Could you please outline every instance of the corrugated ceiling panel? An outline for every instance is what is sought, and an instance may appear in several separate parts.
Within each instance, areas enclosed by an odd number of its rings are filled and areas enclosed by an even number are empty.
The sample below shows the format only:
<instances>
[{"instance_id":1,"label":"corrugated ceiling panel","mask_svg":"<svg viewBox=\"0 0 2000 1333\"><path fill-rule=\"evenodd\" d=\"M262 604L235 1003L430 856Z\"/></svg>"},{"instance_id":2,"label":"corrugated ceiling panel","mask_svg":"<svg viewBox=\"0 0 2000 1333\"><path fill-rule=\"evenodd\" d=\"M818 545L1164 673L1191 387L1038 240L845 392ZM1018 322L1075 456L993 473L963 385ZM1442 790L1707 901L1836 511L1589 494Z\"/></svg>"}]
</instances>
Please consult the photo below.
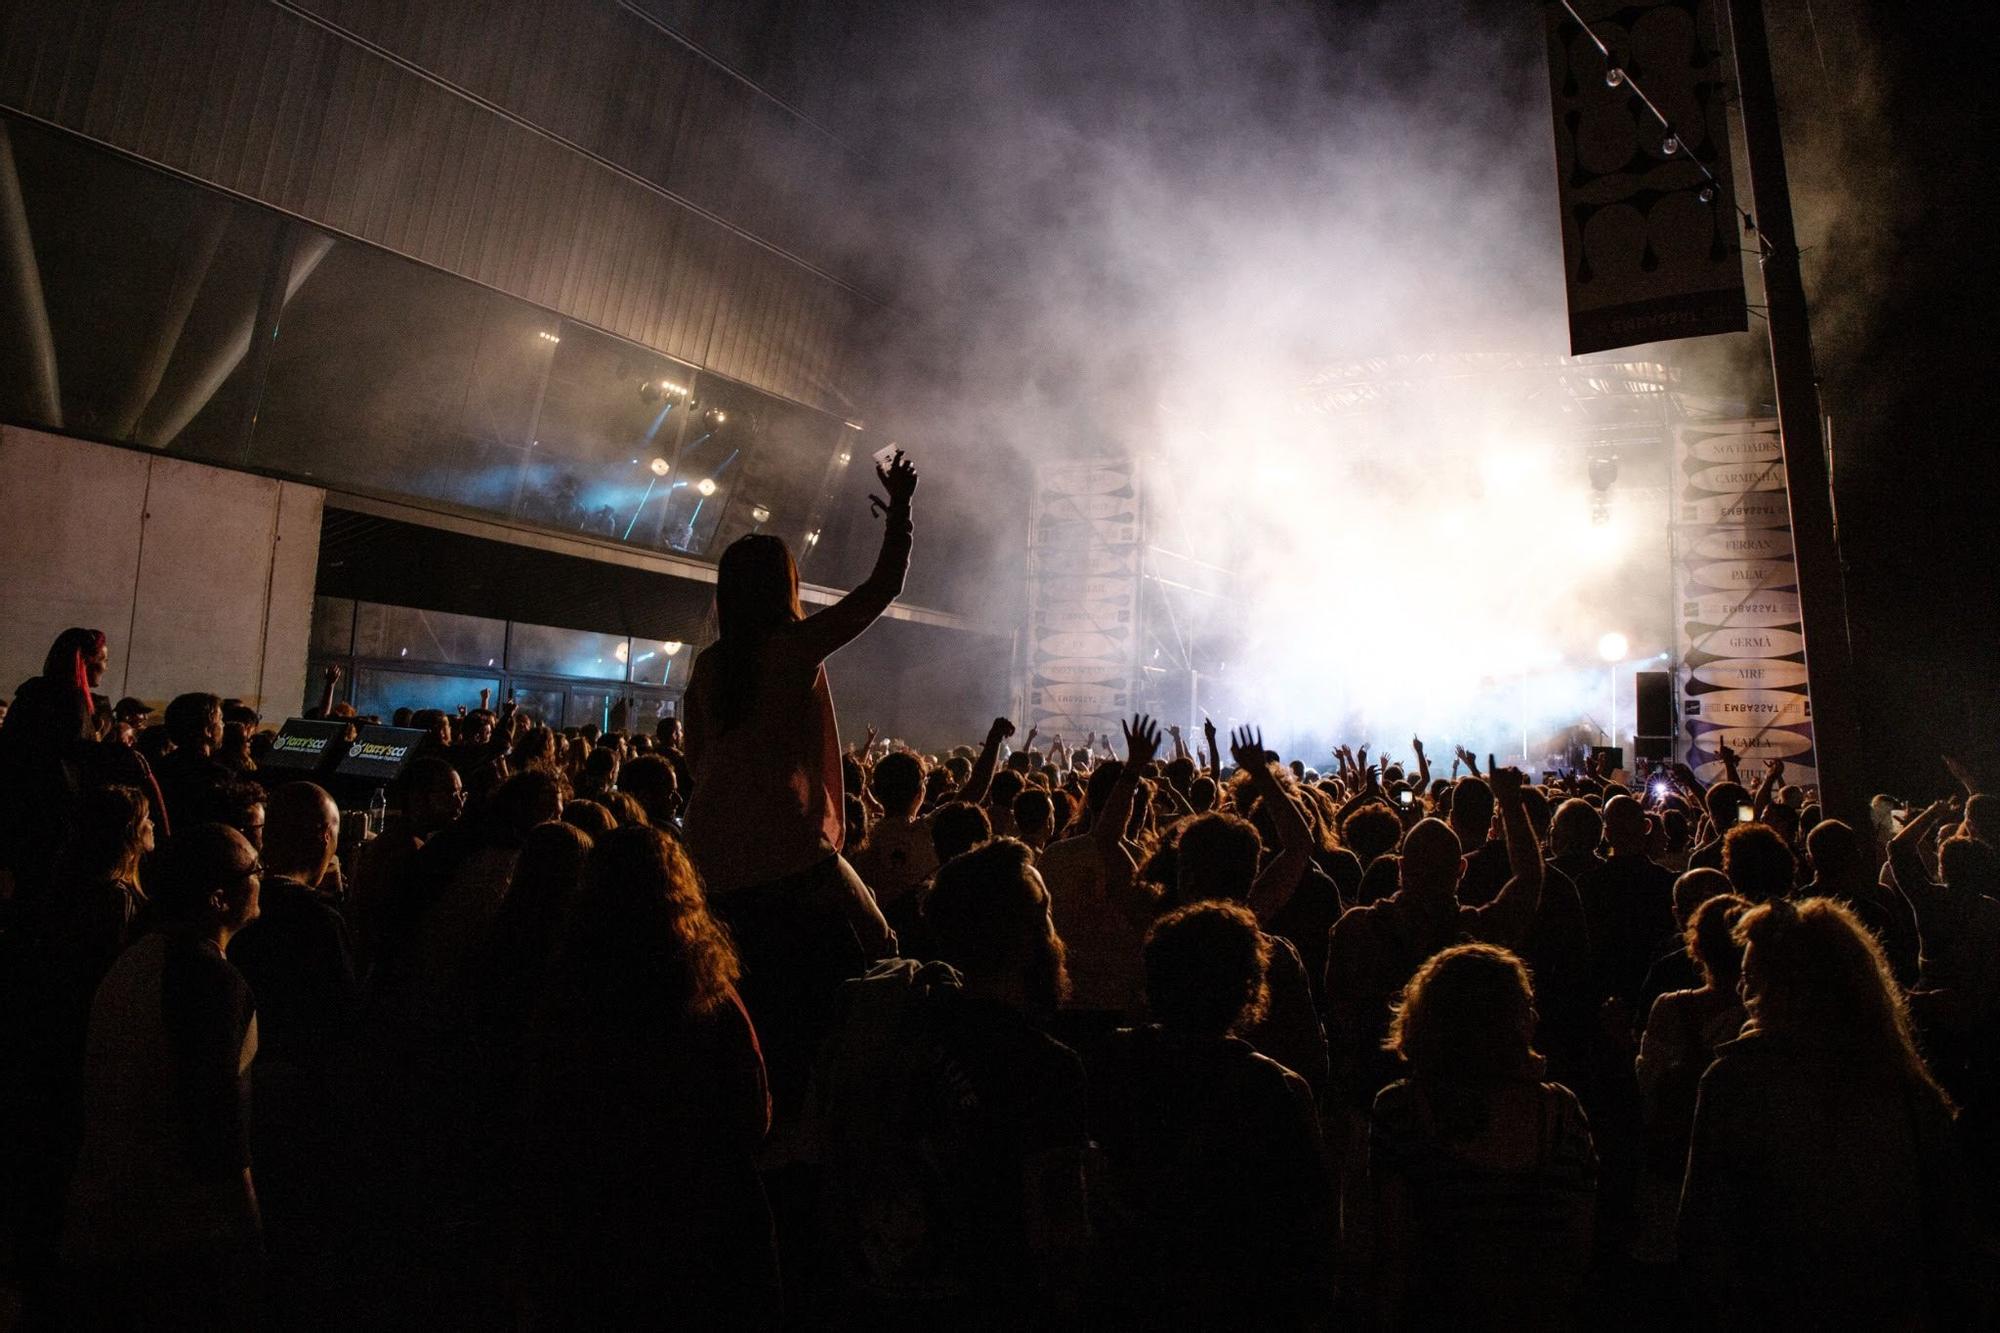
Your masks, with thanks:
<instances>
[{"instance_id":1,"label":"corrugated ceiling panel","mask_svg":"<svg viewBox=\"0 0 2000 1333\"><path fill-rule=\"evenodd\" d=\"M0 13L0 101L136 154L562 312L772 392L838 410L842 404L816 366L833 366L857 298L781 255L520 124L497 115L271 3L229 0L189 7L96 0L25 0ZM579 134L620 141L635 159L641 143L670 144L669 173L694 192L734 202L768 197L744 165L759 137L776 133L742 85L625 14L616 32L647 35L683 57L656 91L609 99L589 92L587 71L602 49L606 22L577 22L555 59L480 66L471 57L489 44L467 39L485 6L410 7L365 0L328 1L324 9L447 62L561 118ZM503 6L488 18L551 37L529 7ZM630 61L607 57L606 73L645 86ZM560 3L549 8L549 22L585 11ZM561 87L536 81L551 68L564 71Z\"/></svg>"}]
</instances>

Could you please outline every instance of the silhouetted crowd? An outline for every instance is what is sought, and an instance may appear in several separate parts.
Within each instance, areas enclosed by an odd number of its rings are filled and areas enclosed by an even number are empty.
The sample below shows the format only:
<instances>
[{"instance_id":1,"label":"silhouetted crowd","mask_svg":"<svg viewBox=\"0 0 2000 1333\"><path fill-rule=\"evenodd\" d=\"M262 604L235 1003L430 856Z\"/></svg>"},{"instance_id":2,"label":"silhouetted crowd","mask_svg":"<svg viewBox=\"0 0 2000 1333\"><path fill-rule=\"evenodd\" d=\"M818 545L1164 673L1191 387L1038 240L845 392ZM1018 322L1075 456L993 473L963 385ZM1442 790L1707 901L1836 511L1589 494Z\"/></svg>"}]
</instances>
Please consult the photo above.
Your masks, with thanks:
<instances>
[{"instance_id":1,"label":"silhouetted crowd","mask_svg":"<svg viewBox=\"0 0 2000 1333\"><path fill-rule=\"evenodd\" d=\"M1961 792L1917 810L1879 797L1866 828L1827 818L1779 764L1705 784L1687 767L1526 775L1459 750L1447 776L1418 741L1399 756L1338 749L1323 771L1269 752L1255 730L1188 737L1138 716L1115 737L1042 738L997 718L981 742L930 756L889 740L841 746L823 664L899 595L910 555L915 471L899 456L880 469L883 548L870 578L834 606L803 615L792 556L775 537L745 536L720 559L715 642L698 656L681 716L648 736L534 725L508 704L397 717L426 733L377 823L263 759L272 741L253 710L208 694L107 703L103 634L67 630L0 720L0 1238L23 1328L888 1328L1993 1327L2000 1090L2000 803L1955 762ZM352 719L330 672L318 715Z\"/></svg>"}]
</instances>

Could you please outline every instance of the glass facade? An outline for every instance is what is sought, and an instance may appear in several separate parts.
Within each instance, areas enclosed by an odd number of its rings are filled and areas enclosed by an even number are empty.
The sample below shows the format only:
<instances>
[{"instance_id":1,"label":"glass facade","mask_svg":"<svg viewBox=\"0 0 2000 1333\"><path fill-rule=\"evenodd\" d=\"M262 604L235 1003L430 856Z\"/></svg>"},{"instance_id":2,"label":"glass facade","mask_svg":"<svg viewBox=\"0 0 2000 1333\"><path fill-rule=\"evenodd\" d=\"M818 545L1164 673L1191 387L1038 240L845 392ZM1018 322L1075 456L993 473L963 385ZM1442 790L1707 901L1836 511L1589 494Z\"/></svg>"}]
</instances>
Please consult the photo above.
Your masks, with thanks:
<instances>
[{"instance_id":1,"label":"glass facade","mask_svg":"<svg viewBox=\"0 0 2000 1333\"><path fill-rule=\"evenodd\" d=\"M486 688L496 708L512 689L519 711L530 720L557 726L641 727L650 732L657 720L676 712L698 646L401 607L343 598L319 597L315 599L305 707L316 704L325 665L340 664L344 675L336 697L351 702L359 714L388 717L399 707L455 710L478 706L479 690Z\"/></svg>"},{"instance_id":2,"label":"glass facade","mask_svg":"<svg viewBox=\"0 0 2000 1333\"><path fill-rule=\"evenodd\" d=\"M557 531L709 559L743 533L772 532L791 543L808 578L846 563L829 550L841 540L822 530L829 488L839 483L848 508L863 507L841 456L865 465L866 445L836 417L771 396L484 287L168 175L30 122L1 117L23 205L22 222L0 237L39 277L40 294L17 282L0 292L0 418L348 490L435 502ZM423 624L379 627L413 654L422 646Z\"/></svg>"}]
</instances>

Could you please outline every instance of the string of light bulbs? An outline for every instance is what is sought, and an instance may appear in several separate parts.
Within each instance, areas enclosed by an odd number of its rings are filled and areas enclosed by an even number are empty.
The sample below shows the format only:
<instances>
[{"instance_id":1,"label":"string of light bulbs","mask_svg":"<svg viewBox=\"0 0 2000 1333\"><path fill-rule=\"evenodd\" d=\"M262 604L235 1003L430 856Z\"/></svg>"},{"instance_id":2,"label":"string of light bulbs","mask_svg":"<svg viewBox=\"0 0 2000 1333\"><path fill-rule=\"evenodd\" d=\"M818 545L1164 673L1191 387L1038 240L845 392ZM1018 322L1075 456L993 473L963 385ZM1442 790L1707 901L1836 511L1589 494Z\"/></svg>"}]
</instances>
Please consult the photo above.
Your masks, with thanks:
<instances>
[{"instance_id":1,"label":"string of light bulbs","mask_svg":"<svg viewBox=\"0 0 2000 1333\"><path fill-rule=\"evenodd\" d=\"M1629 89L1658 123L1665 136L1661 144L1661 152L1668 157L1677 156L1684 145L1676 129L1630 72L1615 63L1609 46L1580 14L1572 0L1561 0L1563 7L1585 35L1598 50L1605 62L1605 82L1608 87ZM1708 183L1698 195L1702 203L1712 203L1718 195L1721 183L1708 166L1691 151L1686 156ZM1738 204L1735 208L1745 229L1759 236L1760 254L1763 241L1752 216Z\"/></svg>"}]
</instances>

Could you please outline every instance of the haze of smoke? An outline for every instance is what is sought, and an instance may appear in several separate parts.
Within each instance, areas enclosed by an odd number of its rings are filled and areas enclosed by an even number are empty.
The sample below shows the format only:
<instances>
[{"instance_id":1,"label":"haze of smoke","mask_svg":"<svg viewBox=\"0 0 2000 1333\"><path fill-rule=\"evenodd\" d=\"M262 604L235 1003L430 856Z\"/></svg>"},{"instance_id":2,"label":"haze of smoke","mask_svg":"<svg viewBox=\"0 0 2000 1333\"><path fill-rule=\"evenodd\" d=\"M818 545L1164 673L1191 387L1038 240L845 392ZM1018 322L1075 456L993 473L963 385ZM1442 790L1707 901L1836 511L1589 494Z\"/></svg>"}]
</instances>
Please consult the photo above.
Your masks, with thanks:
<instances>
[{"instance_id":1,"label":"haze of smoke","mask_svg":"<svg viewBox=\"0 0 2000 1333\"><path fill-rule=\"evenodd\" d=\"M1411 728L1465 727L1502 697L1536 729L1604 710L1603 671L1521 682L1591 648L1637 596L1664 603L1664 532L1639 532L1636 513L1593 528L1583 468L1559 420L1506 394L1417 395L1371 415L1318 414L1305 387L1315 375L1348 358L1431 352L1566 350L1540 15L1520 7L1480 21L1470 9L1345 26L1325 8L1188 3L935 9L913 18L878 109L911 132L884 147L918 263L909 309L930 312L903 344L946 391L903 407L968 459L994 450L1019 463L1116 451L1142 459L1153 531L1162 543L1238 571L1238 595L1186 630L1228 643L1226 675L1209 707L1262 720L1274 736L1408 735ZM996 474L990 555L1016 584L1025 512Z\"/></svg>"}]
</instances>

